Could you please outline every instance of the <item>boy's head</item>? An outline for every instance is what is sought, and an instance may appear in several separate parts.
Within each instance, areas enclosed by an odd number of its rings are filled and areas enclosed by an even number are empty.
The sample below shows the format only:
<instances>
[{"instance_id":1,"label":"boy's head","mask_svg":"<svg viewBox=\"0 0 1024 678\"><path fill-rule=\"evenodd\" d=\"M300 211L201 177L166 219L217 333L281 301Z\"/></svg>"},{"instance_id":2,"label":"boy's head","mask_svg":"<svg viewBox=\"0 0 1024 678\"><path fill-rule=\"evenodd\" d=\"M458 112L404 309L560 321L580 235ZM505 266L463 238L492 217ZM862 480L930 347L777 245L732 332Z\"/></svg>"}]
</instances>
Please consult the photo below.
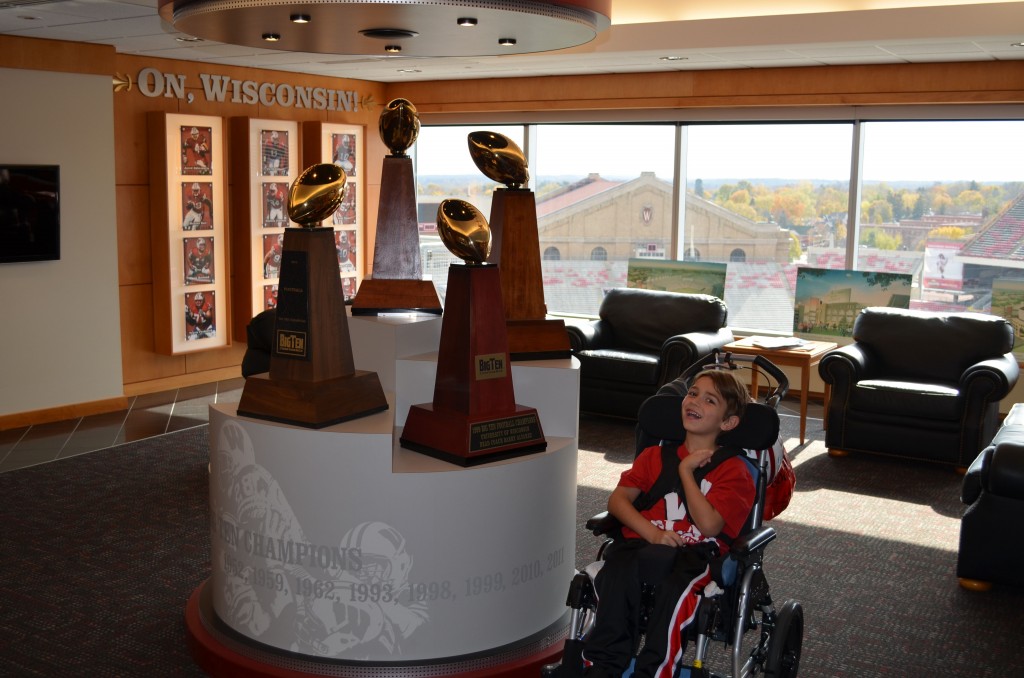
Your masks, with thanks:
<instances>
[{"instance_id":1,"label":"boy's head","mask_svg":"<svg viewBox=\"0 0 1024 678\"><path fill-rule=\"evenodd\" d=\"M701 371L694 377L683 403L684 428L687 420L687 400L691 401L692 418L707 419L718 419L706 423L719 426L722 431L730 430L738 424L743 415L750 397L745 385L740 381L732 371L711 369Z\"/></svg>"}]
</instances>

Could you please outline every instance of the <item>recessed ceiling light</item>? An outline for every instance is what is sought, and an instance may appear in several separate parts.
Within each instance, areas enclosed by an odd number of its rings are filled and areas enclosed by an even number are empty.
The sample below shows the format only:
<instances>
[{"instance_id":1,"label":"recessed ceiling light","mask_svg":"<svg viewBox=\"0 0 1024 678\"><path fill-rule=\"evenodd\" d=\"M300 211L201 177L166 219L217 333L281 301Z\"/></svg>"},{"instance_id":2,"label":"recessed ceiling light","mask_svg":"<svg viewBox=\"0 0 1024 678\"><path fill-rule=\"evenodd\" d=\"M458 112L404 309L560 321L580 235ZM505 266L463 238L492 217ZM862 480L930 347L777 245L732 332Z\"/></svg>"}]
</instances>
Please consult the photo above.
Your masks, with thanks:
<instances>
[{"instance_id":1,"label":"recessed ceiling light","mask_svg":"<svg viewBox=\"0 0 1024 678\"><path fill-rule=\"evenodd\" d=\"M469 17L460 17L457 21L457 25L464 27L473 27L477 25L479 21L475 18Z\"/></svg>"},{"instance_id":2,"label":"recessed ceiling light","mask_svg":"<svg viewBox=\"0 0 1024 678\"><path fill-rule=\"evenodd\" d=\"M423 72L419 69L397 69L398 74L399 73L408 74L418 73Z\"/></svg>"},{"instance_id":3,"label":"recessed ceiling light","mask_svg":"<svg viewBox=\"0 0 1024 678\"><path fill-rule=\"evenodd\" d=\"M1011 46L1014 47L1024 47L1024 42L1017 42L1015 43L1011 43L1010 47Z\"/></svg>"},{"instance_id":4,"label":"recessed ceiling light","mask_svg":"<svg viewBox=\"0 0 1024 678\"><path fill-rule=\"evenodd\" d=\"M281 38L280 34L274 33L262 33L262 40L269 42L278 42Z\"/></svg>"},{"instance_id":5,"label":"recessed ceiling light","mask_svg":"<svg viewBox=\"0 0 1024 678\"><path fill-rule=\"evenodd\" d=\"M664 56L659 58L660 60L665 61L680 61L687 60L689 57L671 55L673 56Z\"/></svg>"},{"instance_id":6,"label":"recessed ceiling light","mask_svg":"<svg viewBox=\"0 0 1024 678\"><path fill-rule=\"evenodd\" d=\"M501 46L509 47L517 45L517 40L514 38L499 38L498 43Z\"/></svg>"},{"instance_id":7,"label":"recessed ceiling light","mask_svg":"<svg viewBox=\"0 0 1024 678\"><path fill-rule=\"evenodd\" d=\"M406 29L390 28L374 28L361 30L358 32L367 38L384 39L392 40L397 39L412 38L418 36L418 32Z\"/></svg>"},{"instance_id":8,"label":"recessed ceiling light","mask_svg":"<svg viewBox=\"0 0 1024 678\"><path fill-rule=\"evenodd\" d=\"M402 46L394 44L389 44L384 47L385 52L392 53L398 53L402 51Z\"/></svg>"},{"instance_id":9,"label":"recessed ceiling light","mask_svg":"<svg viewBox=\"0 0 1024 678\"><path fill-rule=\"evenodd\" d=\"M302 24L309 23L311 19L310 15L306 14L292 14L289 19L294 23L298 24Z\"/></svg>"},{"instance_id":10,"label":"recessed ceiling light","mask_svg":"<svg viewBox=\"0 0 1024 678\"><path fill-rule=\"evenodd\" d=\"M22 15L17 17L18 19L28 21L38 21L42 18L38 16L29 15ZM4 8L1 4L0 8Z\"/></svg>"},{"instance_id":11,"label":"recessed ceiling light","mask_svg":"<svg viewBox=\"0 0 1024 678\"><path fill-rule=\"evenodd\" d=\"M176 41L184 43L199 42L203 41L203 38L192 36L180 36L175 38Z\"/></svg>"}]
</instances>

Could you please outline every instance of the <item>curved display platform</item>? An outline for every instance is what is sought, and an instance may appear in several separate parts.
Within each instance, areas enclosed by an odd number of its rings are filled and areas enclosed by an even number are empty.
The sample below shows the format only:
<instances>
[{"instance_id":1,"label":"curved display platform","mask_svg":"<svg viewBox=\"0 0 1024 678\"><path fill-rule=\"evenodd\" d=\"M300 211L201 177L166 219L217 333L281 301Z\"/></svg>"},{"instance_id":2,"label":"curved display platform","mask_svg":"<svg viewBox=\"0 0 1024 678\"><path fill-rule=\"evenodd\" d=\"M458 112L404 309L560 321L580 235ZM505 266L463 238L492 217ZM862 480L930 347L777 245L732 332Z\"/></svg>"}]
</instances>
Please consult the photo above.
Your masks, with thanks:
<instances>
[{"instance_id":1,"label":"curved display platform","mask_svg":"<svg viewBox=\"0 0 1024 678\"><path fill-rule=\"evenodd\" d=\"M325 429L313 430L238 416L234 404L212 405L210 410L212 575L206 583L212 615L243 642L316 660L340 660L345 664L423 666L429 676L429 666L484 658L528 640L533 666L556 643L565 611L565 592L574 573L576 476L576 437L548 437L547 452L468 468L451 465L399 448L393 401L387 411ZM496 668L477 675L502 675ZM367 675L334 672L323 675Z\"/></svg>"}]
</instances>

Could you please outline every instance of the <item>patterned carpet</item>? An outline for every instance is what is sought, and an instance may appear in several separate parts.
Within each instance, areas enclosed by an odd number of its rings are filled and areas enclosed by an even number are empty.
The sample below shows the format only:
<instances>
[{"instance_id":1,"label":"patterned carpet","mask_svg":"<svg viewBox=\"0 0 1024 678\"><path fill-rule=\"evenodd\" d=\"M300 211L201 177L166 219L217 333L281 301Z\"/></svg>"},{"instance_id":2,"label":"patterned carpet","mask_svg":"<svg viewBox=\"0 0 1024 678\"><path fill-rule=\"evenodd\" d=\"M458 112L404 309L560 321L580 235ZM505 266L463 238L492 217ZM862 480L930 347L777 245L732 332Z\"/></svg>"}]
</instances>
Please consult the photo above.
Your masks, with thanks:
<instances>
[{"instance_id":1,"label":"patterned carpet","mask_svg":"<svg viewBox=\"0 0 1024 678\"><path fill-rule=\"evenodd\" d=\"M0 474L0 512L5 530L0 545L0 676L108 676L204 676L193 664L186 647L183 614L188 595L208 576L207 427L200 427L48 464ZM809 443L796 447L796 417L783 416L783 431L797 474L797 493L788 510L773 522L780 538L768 548L767 573L778 602L791 597L803 602L806 627L800 676L837 678L848 676L1024 676L1024 630L1019 623L1024 591L998 588L987 594L971 594L957 587L954 571L959 525L959 478L945 469L870 457L828 458L821 442L820 422L809 421ZM581 420L579 478L579 521L604 507L607 495L632 455L633 426L625 422L585 417ZM597 546L596 539L580 530L577 564L590 562Z\"/></svg>"}]
</instances>

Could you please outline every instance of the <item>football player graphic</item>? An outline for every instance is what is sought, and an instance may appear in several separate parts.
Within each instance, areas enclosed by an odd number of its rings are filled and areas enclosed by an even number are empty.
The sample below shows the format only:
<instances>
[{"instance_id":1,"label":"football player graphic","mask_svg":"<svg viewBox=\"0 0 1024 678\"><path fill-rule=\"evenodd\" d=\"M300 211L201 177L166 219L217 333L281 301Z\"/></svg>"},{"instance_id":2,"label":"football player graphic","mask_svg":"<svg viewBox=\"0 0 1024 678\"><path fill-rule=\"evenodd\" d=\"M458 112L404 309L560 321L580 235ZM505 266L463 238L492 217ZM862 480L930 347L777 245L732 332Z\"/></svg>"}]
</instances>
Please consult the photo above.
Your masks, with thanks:
<instances>
[{"instance_id":1,"label":"football player graphic","mask_svg":"<svg viewBox=\"0 0 1024 678\"><path fill-rule=\"evenodd\" d=\"M184 215L181 229L188 231L195 230L208 230L213 228L212 219L206 216L212 212L212 202L208 196L204 194L199 183L193 182L189 191L185 197L184 206Z\"/></svg>"},{"instance_id":2,"label":"football player graphic","mask_svg":"<svg viewBox=\"0 0 1024 678\"><path fill-rule=\"evenodd\" d=\"M182 157L183 173L190 174L210 174L212 170L209 156L210 150L210 142L204 127L203 133L198 127L192 126L182 141Z\"/></svg>"},{"instance_id":3,"label":"football player graphic","mask_svg":"<svg viewBox=\"0 0 1024 678\"><path fill-rule=\"evenodd\" d=\"M206 238L197 238L193 247L187 251L185 280L186 284L205 284L213 282L213 268L212 247L209 246Z\"/></svg>"},{"instance_id":4,"label":"football player graphic","mask_svg":"<svg viewBox=\"0 0 1024 678\"><path fill-rule=\"evenodd\" d=\"M284 234L278 234L265 255L263 263L265 279L275 278L279 277L280 273L281 260L283 255L283 244Z\"/></svg>"},{"instance_id":5,"label":"football player graphic","mask_svg":"<svg viewBox=\"0 0 1024 678\"><path fill-rule=\"evenodd\" d=\"M212 293L206 294L197 291L193 296L186 295L185 321L186 325L186 340L192 341L216 336L215 319Z\"/></svg>"}]
</instances>

